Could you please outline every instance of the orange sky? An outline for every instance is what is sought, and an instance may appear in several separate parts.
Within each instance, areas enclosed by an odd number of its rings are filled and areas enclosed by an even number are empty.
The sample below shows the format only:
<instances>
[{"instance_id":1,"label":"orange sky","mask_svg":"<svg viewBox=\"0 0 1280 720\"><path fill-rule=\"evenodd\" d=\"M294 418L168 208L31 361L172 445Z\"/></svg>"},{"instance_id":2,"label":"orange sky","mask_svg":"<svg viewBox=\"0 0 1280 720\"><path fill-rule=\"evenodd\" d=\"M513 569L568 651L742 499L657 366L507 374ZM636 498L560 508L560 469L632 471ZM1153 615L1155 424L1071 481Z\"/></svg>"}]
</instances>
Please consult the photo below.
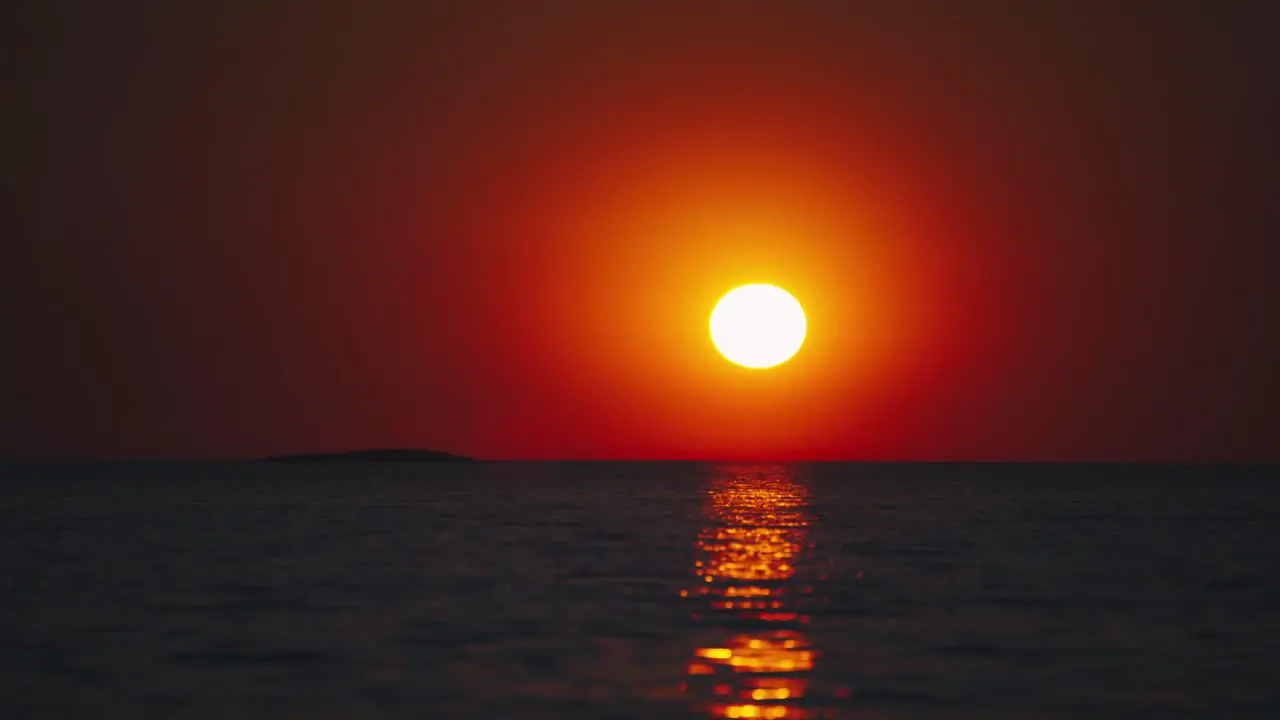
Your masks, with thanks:
<instances>
[{"instance_id":1,"label":"orange sky","mask_svg":"<svg viewBox=\"0 0 1280 720\"><path fill-rule=\"evenodd\" d=\"M913 198L893 186L892 162L870 150L842 158L814 138L838 136L839 117L816 117L780 108L763 118L730 108L704 118L661 121L605 135L597 144L549 149L542 176L519 180L511 190L513 212L498 232L545 239L526 267L534 271L512 280L512 294L527 299L513 332L532 331L524 338L532 366L587 418L591 442L616 446L615 452L736 454L746 448L767 458L797 452L797 443L838 445L850 425L873 422L874 408L906 382L927 382L932 347L946 347L951 371L964 371L976 339L957 337L937 314L947 293L941 247L932 247L921 217L910 217ZM717 298L730 288L746 282L772 282L799 296L810 318L810 333L803 351L786 365L766 372L745 371L727 364L711 347L706 320Z\"/></svg>"},{"instance_id":2,"label":"orange sky","mask_svg":"<svg viewBox=\"0 0 1280 720\"><path fill-rule=\"evenodd\" d=\"M12 455L217 457L378 446L429 447L495 458L1275 459L1278 343L1263 310L1273 304L1275 210L1262 189L1276 158L1264 38L1245 9L1066 3L651 3L324 5L284 2L166 6L126 3L110 12L27 9L10 158L14 237L10 305L0 316L12 345L0 380L9 412L0 452ZM804 303L811 327L802 352L776 371L752 372L727 363L710 345L706 320L718 296L742 282L776 282Z\"/></svg>"}]
</instances>

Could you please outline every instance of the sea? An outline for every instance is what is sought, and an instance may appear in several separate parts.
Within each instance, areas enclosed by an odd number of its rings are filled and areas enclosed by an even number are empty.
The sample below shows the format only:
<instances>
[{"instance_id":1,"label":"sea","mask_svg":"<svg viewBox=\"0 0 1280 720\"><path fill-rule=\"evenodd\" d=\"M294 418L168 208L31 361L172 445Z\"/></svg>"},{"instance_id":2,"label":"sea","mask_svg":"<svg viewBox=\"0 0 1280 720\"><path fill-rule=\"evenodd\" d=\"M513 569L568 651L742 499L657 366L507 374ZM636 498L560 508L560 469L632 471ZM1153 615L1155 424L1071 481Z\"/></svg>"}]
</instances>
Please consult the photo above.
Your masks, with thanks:
<instances>
[{"instance_id":1,"label":"sea","mask_svg":"<svg viewBox=\"0 0 1280 720\"><path fill-rule=\"evenodd\" d=\"M228 463L11 464L0 467L0 718L1136 718L1280 718L1280 478L1265 468L1142 465L665 463L659 462L288 464Z\"/></svg>"}]
</instances>

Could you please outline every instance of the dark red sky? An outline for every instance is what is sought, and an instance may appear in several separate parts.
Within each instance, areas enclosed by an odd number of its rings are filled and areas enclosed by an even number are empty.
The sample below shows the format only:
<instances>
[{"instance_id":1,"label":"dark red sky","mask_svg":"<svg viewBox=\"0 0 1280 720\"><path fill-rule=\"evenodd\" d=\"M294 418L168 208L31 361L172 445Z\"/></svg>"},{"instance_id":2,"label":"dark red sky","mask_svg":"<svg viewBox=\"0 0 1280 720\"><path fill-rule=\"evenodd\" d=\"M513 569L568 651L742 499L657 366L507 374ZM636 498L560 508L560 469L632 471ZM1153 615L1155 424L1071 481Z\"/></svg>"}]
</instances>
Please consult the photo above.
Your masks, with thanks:
<instances>
[{"instance_id":1,"label":"dark red sky","mask_svg":"<svg viewBox=\"0 0 1280 720\"><path fill-rule=\"evenodd\" d=\"M4 121L0 336L0 456L217 457L384 446L431 447L493 458L712 457L1070 460L1280 460L1280 289L1276 281L1280 224L1274 36L1265 3L1151 2L445 2L31 2L21 3L5 44L11 74ZM705 324L717 296L751 280L782 283L807 306L810 341L793 361L772 372L742 371L714 353Z\"/></svg>"}]
</instances>

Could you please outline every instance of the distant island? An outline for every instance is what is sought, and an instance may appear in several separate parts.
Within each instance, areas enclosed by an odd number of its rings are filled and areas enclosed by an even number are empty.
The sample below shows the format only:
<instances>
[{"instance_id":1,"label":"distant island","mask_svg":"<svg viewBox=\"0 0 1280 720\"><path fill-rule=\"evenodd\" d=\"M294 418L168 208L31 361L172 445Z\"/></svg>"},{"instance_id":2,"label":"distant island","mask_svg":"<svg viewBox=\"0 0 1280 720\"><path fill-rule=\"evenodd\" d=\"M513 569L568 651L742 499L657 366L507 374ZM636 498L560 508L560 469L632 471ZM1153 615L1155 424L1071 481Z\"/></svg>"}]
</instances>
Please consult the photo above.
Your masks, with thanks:
<instances>
[{"instance_id":1,"label":"distant island","mask_svg":"<svg viewBox=\"0 0 1280 720\"><path fill-rule=\"evenodd\" d=\"M475 462L473 458L436 451L412 449L373 449L333 453L295 454L270 456L258 459L262 462L293 463L404 463Z\"/></svg>"}]
</instances>

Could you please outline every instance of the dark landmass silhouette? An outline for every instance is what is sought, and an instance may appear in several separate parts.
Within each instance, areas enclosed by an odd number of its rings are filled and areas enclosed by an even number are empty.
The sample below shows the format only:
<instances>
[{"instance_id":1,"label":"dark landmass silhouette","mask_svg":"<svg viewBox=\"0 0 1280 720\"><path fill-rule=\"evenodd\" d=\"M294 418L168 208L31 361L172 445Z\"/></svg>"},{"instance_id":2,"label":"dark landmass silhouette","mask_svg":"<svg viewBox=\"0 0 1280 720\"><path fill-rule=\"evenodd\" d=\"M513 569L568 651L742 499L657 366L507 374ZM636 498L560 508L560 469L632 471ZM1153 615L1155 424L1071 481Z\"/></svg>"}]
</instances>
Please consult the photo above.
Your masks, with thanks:
<instances>
[{"instance_id":1,"label":"dark landmass silhouette","mask_svg":"<svg viewBox=\"0 0 1280 720\"><path fill-rule=\"evenodd\" d=\"M475 462L473 458L437 451L413 449L371 449L365 450L331 453L297 454L277 455L260 458L259 462L302 463L405 463L428 462Z\"/></svg>"}]
</instances>

